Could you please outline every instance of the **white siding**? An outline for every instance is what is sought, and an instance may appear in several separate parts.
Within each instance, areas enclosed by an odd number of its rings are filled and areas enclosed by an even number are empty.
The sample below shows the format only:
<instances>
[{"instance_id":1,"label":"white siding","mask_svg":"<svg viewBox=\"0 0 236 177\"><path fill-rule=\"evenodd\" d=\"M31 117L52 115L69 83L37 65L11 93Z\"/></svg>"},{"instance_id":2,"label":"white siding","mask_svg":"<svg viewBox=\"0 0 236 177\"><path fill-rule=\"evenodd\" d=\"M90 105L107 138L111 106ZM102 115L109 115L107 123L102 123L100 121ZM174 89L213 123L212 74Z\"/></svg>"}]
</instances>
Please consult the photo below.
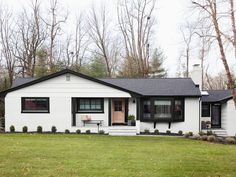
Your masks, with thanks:
<instances>
[{"instance_id":1,"label":"white siding","mask_svg":"<svg viewBox=\"0 0 236 177\"><path fill-rule=\"evenodd\" d=\"M14 125L17 131L22 131L22 126L28 126L28 131L36 131L37 126L42 126L45 131L50 131L52 126L56 126L59 131L65 131L65 129L69 129L74 131L77 128L71 126L72 122L71 107L71 97L98 97L102 98L115 97L124 97L128 98L131 97L130 94L92 81L72 75L70 75L70 81L66 81L66 75L63 75L37 84L14 91L7 94L5 100L5 106L6 112L5 116L6 124L5 122L6 131L9 131L9 126ZM37 114L29 113L21 113L21 97L50 97L50 113L46 113L42 114L38 113ZM105 126L107 125L108 117L108 106L107 99L105 99L104 114L98 114L91 115L97 119L104 119Z\"/></svg>"},{"instance_id":2,"label":"white siding","mask_svg":"<svg viewBox=\"0 0 236 177\"><path fill-rule=\"evenodd\" d=\"M227 115L225 119L224 117L226 124L225 122L226 127L225 125L225 130L226 130L228 135L231 136L236 136L236 109L235 109L233 100L232 99L228 101L226 107L227 105L227 111L226 115Z\"/></svg>"},{"instance_id":3,"label":"white siding","mask_svg":"<svg viewBox=\"0 0 236 177\"><path fill-rule=\"evenodd\" d=\"M227 103L225 103L221 105L221 128L226 130L227 126Z\"/></svg>"},{"instance_id":4,"label":"white siding","mask_svg":"<svg viewBox=\"0 0 236 177\"><path fill-rule=\"evenodd\" d=\"M157 121L156 128L161 132L166 132L166 130L169 130L174 133L178 133L179 130L181 130L185 133L186 132L192 131L194 133L198 133L199 131L199 99L197 98L185 98L185 121L183 122L175 122L171 123L171 127L170 129L168 128L169 124L170 123L158 123ZM154 130L154 123L151 123L141 122L141 131L142 133L145 129L149 129L149 131L153 132Z\"/></svg>"},{"instance_id":5,"label":"white siding","mask_svg":"<svg viewBox=\"0 0 236 177\"><path fill-rule=\"evenodd\" d=\"M134 98L130 98L129 101L128 114L129 115L134 115L136 119L136 99Z\"/></svg>"}]
</instances>

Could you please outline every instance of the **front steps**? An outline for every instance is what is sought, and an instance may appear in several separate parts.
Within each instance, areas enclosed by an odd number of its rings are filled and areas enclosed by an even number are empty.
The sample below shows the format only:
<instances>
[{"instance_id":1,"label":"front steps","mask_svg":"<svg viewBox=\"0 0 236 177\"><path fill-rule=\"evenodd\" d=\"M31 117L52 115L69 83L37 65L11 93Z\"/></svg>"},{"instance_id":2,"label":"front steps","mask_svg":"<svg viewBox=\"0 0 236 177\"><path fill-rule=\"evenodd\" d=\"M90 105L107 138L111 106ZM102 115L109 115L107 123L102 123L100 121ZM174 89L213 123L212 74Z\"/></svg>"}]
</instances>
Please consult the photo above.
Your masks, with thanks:
<instances>
[{"instance_id":1,"label":"front steps","mask_svg":"<svg viewBox=\"0 0 236 177\"><path fill-rule=\"evenodd\" d=\"M227 131L223 129L212 129L211 131L216 135L218 136L225 137L227 136Z\"/></svg>"},{"instance_id":2,"label":"front steps","mask_svg":"<svg viewBox=\"0 0 236 177\"><path fill-rule=\"evenodd\" d=\"M133 136L137 135L137 131L136 126L112 126L114 127L110 127L108 130L108 134L114 136Z\"/></svg>"}]
</instances>

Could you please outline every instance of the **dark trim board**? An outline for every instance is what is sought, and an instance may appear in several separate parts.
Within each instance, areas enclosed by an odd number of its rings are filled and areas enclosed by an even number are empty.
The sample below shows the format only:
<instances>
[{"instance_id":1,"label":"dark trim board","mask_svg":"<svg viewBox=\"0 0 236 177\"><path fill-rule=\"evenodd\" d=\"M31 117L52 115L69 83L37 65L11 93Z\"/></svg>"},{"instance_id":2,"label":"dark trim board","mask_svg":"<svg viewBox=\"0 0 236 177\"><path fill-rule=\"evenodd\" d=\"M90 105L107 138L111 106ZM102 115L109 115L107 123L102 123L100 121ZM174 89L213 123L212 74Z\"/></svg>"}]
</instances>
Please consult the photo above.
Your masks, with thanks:
<instances>
[{"instance_id":1,"label":"dark trim board","mask_svg":"<svg viewBox=\"0 0 236 177\"><path fill-rule=\"evenodd\" d=\"M211 107L211 127L214 128L221 128L221 105L219 104L212 104ZM219 112L218 111L219 115L219 124L215 125L217 124L213 124L214 115L213 112L213 108L214 106L219 108L217 109Z\"/></svg>"}]
</instances>

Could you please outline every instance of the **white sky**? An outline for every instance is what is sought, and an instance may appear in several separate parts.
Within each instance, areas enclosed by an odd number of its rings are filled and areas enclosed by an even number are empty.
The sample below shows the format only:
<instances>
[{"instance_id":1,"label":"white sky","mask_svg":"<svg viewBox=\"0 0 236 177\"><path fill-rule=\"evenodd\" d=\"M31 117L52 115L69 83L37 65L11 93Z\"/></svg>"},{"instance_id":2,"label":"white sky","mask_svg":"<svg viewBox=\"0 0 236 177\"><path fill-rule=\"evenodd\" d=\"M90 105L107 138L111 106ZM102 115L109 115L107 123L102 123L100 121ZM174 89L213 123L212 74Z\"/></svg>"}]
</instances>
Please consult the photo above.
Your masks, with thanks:
<instances>
[{"instance_id":1,"label":"white sky","mask_svg":"<svg viewBox=\"0 0 236 177\"><path fill-rule=\"evenodd\" d=\"M167 58L164 63L165 66L168 70L169 76L174 77L176 73L178 59L180 55L183 46L182 39L182 35L180 29L181 24L183 25L191 12L190 5L191 7L191 0L157 0L157 9L155 14L153 14L157 20L157 25L155 26L156 34L154 41L156 42L155 47L161 47L164 53ZM112 16L116 11L116 6L117 0L59 0L60 4L64 6L64 9L69 11L70 17L74 15L78 14L79 11L85 12L93 5L98 6L101 4L106 4L106 7ZM24 5L30 1L28 0L0 0L0 2L3 2L8 5L15 10L20 9L20 7ZM217 60L211 60L213 61L208 63L214 64L214 67L209 67L209 71L215 73L222 69L221 61ZM201 63L197 59L197 55L192 57L190 65L197 63ZM48 0L43 0L43 3L48 3ZM68 22L70 24L70 18Z\"/></svg>"}]
</instances>

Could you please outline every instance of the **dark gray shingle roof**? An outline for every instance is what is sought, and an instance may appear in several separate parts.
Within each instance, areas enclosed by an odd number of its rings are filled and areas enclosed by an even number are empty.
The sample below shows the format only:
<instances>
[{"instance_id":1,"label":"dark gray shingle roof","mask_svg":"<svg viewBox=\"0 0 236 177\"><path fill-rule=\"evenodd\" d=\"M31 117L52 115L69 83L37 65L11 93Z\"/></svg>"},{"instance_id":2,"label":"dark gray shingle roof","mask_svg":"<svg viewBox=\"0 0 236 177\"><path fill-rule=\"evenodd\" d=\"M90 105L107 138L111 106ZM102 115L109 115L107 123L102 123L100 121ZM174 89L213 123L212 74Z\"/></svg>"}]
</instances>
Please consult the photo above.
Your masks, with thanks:
<instances>
[{"instance_id":1,"label":"dark gray shingle roof","mask_svg":"<svg viewBox=\"0 0 236 177\"><path fill-rule=\"evenodd\" d=\"M37 78L16 78L13 83L11 88L13 88L24 84L32 81L36 79Z\"/></svg>"},{"instance_id":2,"label":"dark gray shingle roof","mask_svg":"<svg viewBox=\"0 0 236 177\"><path fill-rule=\"evenodd\" d=\"M194 82L189 78L155 78L135 79L122 79L116 78L114 79L101 79L101 80L124 88L140 94L146 96L200 96L201 94L199 88L195 86Z\"/></svg>"},{"instance_id":3,"label":"dark gray shingle roof","mask_svg":"<svg viewBox=\"0 0 236 177\"><path fill-rule=\"evenodd\" d=\"M205 90L207 91L209 95L203 95L202 98L202 102L218 102L231 98L232 96L231 90Z\"/></svg>"}]
</instances>

